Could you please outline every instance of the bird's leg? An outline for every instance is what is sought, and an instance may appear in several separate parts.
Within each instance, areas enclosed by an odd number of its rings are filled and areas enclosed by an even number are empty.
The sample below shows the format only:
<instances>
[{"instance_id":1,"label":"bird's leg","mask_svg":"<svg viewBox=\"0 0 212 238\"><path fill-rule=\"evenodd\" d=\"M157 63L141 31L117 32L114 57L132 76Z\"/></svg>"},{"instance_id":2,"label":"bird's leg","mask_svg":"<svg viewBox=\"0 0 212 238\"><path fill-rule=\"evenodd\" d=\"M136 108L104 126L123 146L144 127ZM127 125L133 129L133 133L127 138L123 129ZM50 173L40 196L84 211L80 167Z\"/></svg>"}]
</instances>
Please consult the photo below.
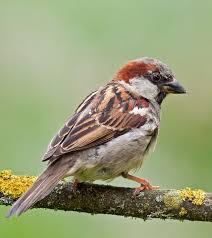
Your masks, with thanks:
<instances>
[{"instance_id":1,"label":"bird's leg","mask_svg":"<svg viewBox=\"0 0 212 238\"><path fill-rule=\"evenodd\" d=\"M159 186L152 186L147 180L140 178L137 177L129 174L127 173L122 173L122 177L123 177L130 180L134 181L140 184L140 186L136 188L135 187L134 195L138 195L141 191L146 190L155 190L159 189Z\"/></svg>"},{"instance_id":2,"label":"bird's leg","mask_svg":"<svg viewBox=\"0 0 212 238\"><path fill-rule=\"evenodd\" d=\"M71 188L74 194L75 193L76 193L78 186L80 182L78 179L74 178L72 185L72 188Z\"/></svg>"}]
</instances>

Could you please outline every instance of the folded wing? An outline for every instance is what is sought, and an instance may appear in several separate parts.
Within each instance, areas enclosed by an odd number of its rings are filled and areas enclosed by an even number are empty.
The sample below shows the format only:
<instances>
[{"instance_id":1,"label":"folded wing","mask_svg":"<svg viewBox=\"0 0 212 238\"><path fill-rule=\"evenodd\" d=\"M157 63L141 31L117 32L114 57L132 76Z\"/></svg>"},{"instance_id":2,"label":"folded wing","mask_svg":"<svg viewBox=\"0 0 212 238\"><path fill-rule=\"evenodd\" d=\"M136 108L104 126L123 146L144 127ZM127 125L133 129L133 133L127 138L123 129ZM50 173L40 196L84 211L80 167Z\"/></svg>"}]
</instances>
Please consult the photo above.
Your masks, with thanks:
<instances>
[{"instance_id":1,"label":"folded wing","mask_svg":"<svg viewBox=\"0 0 212 238\"><path fill-rule=\"evenodd\" d=\"M146 120L145 110L148 108L149 102L144 98L132 96L121 84L109 84L104 87L94 92L86 98L78 108L75 113L53 139L50 144L43 160L50 160L50 162L60 157L64 154L89 148L102 144L134 128L138 128L145 124Z\"/></svg>"}]
</instances>

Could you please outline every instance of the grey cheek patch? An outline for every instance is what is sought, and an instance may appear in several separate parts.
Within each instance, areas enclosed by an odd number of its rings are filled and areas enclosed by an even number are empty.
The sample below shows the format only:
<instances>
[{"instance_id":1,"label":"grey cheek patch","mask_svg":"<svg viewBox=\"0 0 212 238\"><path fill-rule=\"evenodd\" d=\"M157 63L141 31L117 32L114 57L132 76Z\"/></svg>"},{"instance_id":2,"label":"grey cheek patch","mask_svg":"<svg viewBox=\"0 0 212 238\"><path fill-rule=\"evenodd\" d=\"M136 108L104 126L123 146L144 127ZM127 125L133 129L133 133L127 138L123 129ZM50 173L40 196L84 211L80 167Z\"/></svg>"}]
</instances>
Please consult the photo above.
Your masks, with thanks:
<instances>
[{"instance_id":1,"label":"grey cheek patch","mask_svg":"<svg viewBox=\"0 0 212 238\"><path fill-rule=\"evenodd\" d=\"M138 93L140 95L150 100L155 99L159 93L159 90L157 86L152 83L148 80L142 77L140 78L134 78L130 80L131 87L135 89Z\"/></svg>"}]
</instances>

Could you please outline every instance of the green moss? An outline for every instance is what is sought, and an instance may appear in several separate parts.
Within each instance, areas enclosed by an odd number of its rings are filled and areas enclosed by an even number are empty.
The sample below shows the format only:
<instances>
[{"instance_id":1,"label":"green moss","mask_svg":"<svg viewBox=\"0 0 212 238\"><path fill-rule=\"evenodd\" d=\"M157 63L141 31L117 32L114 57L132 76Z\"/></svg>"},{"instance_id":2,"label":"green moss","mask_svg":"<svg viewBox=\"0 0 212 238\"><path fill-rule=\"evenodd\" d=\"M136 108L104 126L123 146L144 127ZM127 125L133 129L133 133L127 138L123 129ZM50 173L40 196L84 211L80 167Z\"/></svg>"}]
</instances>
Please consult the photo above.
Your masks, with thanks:
<instances>
[{"instance_id":1,"label":"green moss","mask_svg":"<svg viewBox=\"0 0 212 238\"><path fill-rule=\"evenodd\" d=\"M180 210L179 215L181 217L185 216L188 212L187 211L183 206Z\"/></svg>"},{"instance_id":2,"label":"green moss","mask_svg":"<svg viewBox=\"0 0 212 238\"><path fill-rule=\"evenodd\" d=\"M149 207L150 206L149 203L145 203L143 206L146 211Z\"/></svg>"},{"instance_id":3,"label":"green moss","mask_svg":"<svg viewBox=\"0 0 212 238\"><path fill-rule=\"evenodd\" d=\"M163 198L165 206L169 209L179 209L182 202L182 200L178 193L171 191L169 192L164 195L164 200Z\"/></svg>"}]
</instances>

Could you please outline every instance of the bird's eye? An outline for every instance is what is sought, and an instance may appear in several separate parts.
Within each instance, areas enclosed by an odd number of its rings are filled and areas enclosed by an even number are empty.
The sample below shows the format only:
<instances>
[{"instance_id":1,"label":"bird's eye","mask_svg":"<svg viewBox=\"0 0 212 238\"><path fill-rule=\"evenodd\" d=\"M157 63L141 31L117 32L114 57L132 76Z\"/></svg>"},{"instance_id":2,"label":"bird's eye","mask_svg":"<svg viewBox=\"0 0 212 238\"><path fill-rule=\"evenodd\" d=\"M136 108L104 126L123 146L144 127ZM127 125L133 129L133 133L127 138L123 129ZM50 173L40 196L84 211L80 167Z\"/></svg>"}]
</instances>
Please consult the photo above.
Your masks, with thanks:
<instances>
[{"instance_id":1,"label":"bird's eye","mask_svg":"<svg viewBox=\"0 0 212 238\"><path fill-rule=\"evenodd\" d=\"M153 74L152 80L155 82L159 82L161 78L160 74L156 73L158 74Z\"/></svg>"}]
</instances>

